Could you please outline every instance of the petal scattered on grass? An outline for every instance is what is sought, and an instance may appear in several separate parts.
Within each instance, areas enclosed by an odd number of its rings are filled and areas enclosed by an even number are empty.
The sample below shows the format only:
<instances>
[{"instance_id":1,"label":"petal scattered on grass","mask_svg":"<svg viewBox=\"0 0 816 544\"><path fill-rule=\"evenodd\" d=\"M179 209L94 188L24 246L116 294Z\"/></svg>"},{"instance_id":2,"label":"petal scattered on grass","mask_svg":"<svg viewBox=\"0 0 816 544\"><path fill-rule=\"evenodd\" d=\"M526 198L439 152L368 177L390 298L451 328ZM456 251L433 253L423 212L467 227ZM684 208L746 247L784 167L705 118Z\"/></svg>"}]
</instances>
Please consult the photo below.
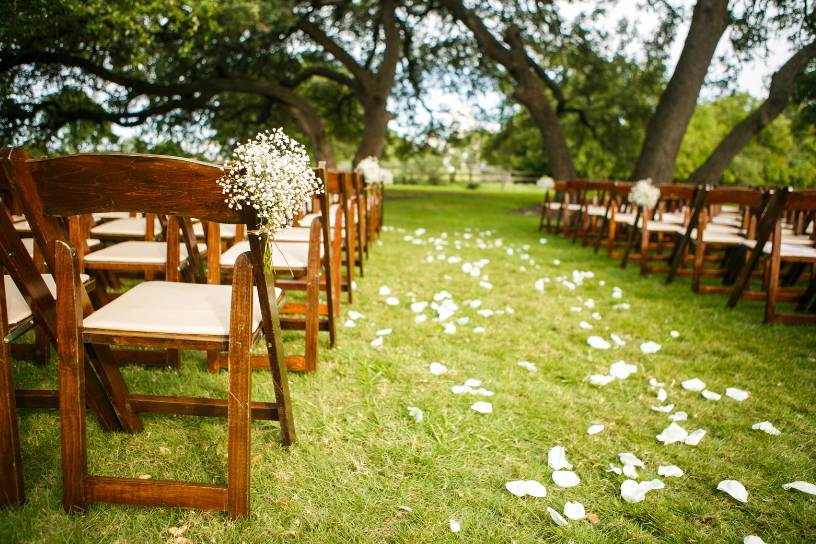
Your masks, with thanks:
<instances>
[{"instance_id":1,"label":"petal scattered on grass","mask_svg":"<svg viewBox=\"0 0 816 544\"><path fill-rule=\"evenodd\" d=\"M399 305L399 299L395 297L389 297L385 300L386 304L391 306L395 306Z\"/></svg>"},{"instance_id":2,"label":"petal scattered on grass","mask_svg":"<svg viewBox=\"0 0 816 544\"><path fill-rule=\"evenodd\" d=\"M653 480L645 482L639 482L629 479L623 482L620 489L621 495L624 501L631 503L635 503L643 501L647 492L665 487L662 481L658 480Z\"/></svg>"},{"instance_id":3,"label":"petal scattered on grass","mask_svg":"<svg viewBox=\"0 0 816 544\"><path fill-rule=\"evenodd\" d=\"M614 333L610 333L610 337L617 346L621 347L625 345L626 343L620 336Z\"/></svg>"},{"instance_id":4,"label":"petal scattered on grass","mask_svg":"<svg viewBox=\"0 0 816 544\"><path fill-rule=\"evenodd\" d=\"M623 475L630 479L634 479L638 477L638 474L635 466L630 464L624 464L622 471Z\"/></svg>"},{"instance_id":5,"label":"petal scattered on grass","mask_svg":"<svg viewBox=\"0 0 816 544\"><path fill-rule=\"evenodd\" d=\"M704 382L697 378L686 380L681 383L681 386L685 389L689 391L696 392L700 392L705 389L706 385Z\"/></svg>"},{"instance_id":6,"label":"petal scattered on grass","mask_svg":"<svg viewBox=\"0 0 816 544\"><path fill-rule=\"evenodd\" d=\"M652 387L664 387L664 382L658 382L656 379L652 377L653 378L649 378L649 385Z\"/></svg>"},{"instance_id":7,"label":"petal scattered on grass","mask_svg":"<svg viewBox=\"0 0 816 544\"><path fill-rule=\"evenodd\" d=\"M622 475L622 469L616 465L610 464L606 470L606 472L612 472L618 475Z\"/></svg>"},{"instance_id":8,"label":"petal scattered on grass","mask_svg":"<svg viewBox=\"0 0 816 544\"><path fill-rule=\"evenodd\" d=\"M413 417L417 422L422 422L424 418L424 412L420 408L412 406L408 406L407 409L409 416Z\"/></svg>"},{"instance_id":9,"label":"petal scattered on grass","mask_svg":"<svg viewBox=\"0 0 816 544\"><path fill-rule=\"evenodd\" d=\"M672 403L664 406L650 406L651 410L658 412L667 413L671 412L674 408L676 404Z\"/></svg>"},{"instance_id":10,"label":"petal scattered on grass","mask_svg":"<svg viewBox=\"0 0 816 544\"><path fill-rule=\"evenodd\" d=\"M582 503L576 501L576 502L567 501L564 506L564 516L572 520L580 520L586 518L586 512L584 507Z\"/></svg>"},{"instance_id":11,"label":"petal scattered on grass","mask_svg":"<svg viewBox=\"0 0 816 544\"><path fill-rule=\"evenodd\" d=\"M387 296L391 294L391 291L389 287L385 286L381 286L379 290L379 295L382 296Z\"/></svg>"},{"instance_id":12,"label":"petal scattered on grass","mask_svg":"<svg viewBox=\"0 0 816 544\"><path fill-rule=\"evenodd\" d=\"M619 454L619 461L625 465L627 464L642 468L644 468L644 463L631 452L624 452Z\"/></svg>"},{"instance_id":13,"label":"petal scattered on grass","mask_svg":"<svg viewBox=\"0 0 816 544\"><path fill-rule=\"evenodd\" d=\"M752 425L752 430L759 430L764 432L768 434L776 436L781 434L781 431L774 426L770 421L763 421Z\"/></svg>"},{"instance_id":14,"label":"petal scattered on grass","mask_svg":"<svg viewBox=\"0 0 816 544\"><path fill-rule=\"evenodd\" d=\"M748 499L748 493L743 484L735 480L722 480L717 486L717 490L722 491L726 493L736 500L743 503L747 503Z\"/></svg>"},{"instance_id":15,"label":"petal scattered on grass","mask_svg":"<svg viewBox=\"0 0 816 544\"><path fill-rule=\"evenodd\" d=\"M764 540L758 536L754 535L747 535L743 540L743 544L765 544Z\"/></svg>"},{"instance_id":16,"label":"petal scattered on grass","mask_svg":"<svg viewBox=\"0 0 816 544\"><path fill-rule=\"evenodd\" d=\"M684 471L675 465L660 465L658 468L658 475L666 477L681 477L684 475Z\"/></svg>"},{"instance_id":17,"label":"petal scattered on grass","mask_svg":"<svg viewBox=\"0 0 816 544\"><path fill-rule=\"evenodd\" d=\"M748 391L741 390L737 388L730 387L726 389L725 395L730 398L737 401L741 402L747 399L749 395Z\"/></svg>"},{"instance_id":18,"label":"petal scattered on grass","mask_svg":"<svg viewBox=\"0 0 816 544\"><path fill-rule=\"evenodd\" d=\"M706 434L706 431L702 429L696 429L688 435L684 442L686 445L695 446L699 444Z\"/></svg>"},{"instance_id":19,"label":"petal scattered on grass","mask_svg":"<svg viewBox=\"0 0 816 544\"><path fill-rule=\"evenodd\" d=\"M614 363L610 365L609 370L609 374L614 377L618 379L625 379L637 371L637 367L635 365L626 363L626 362L622 360Z\"/></svg>"},{"instance_id":20,"label":"petal scattered on grass","mask_svg":"<svg viewBox=\"0 0 816 544\"><path fill-rule=\"evenodd\" d=\"M386 336L391 334L393 329L389 328L384 328L386 329L381 329L375 332L376 336Z\"/></svg>"},{"instance_id":21,"label":"petal scattered on grass","mask_svg":"<svg viewBox=\"0 0 816 544\"><path fill-rule=\"evenodd\" d=\"M421 315L417 315L415 318L415 322L418 323L422 323L426 321L427 320L427 316L423 314Z\"/></svg>"},{"instance_id":22,"label":"petal scattered on grass","mask_svg":"<svg viewBox=\"0 0 816 544\"><path fill-rule=\"evenodd\" d=\"M573 469L572 465L568 461L566 455L565 448L559 445L551 448L548 452L548 465L552 470Z\"/></svg>"},{"instance_id":23,"label":"petal scattered on grass","mask_svg":"<svg viewBox=\"0 0 816 544\"><path fill-rule=\"evenodd\" d=\"M592 424L587 430L587 434L592 435L598 434L604 430L605 426L601 424Z\"/></svg>"},{"instance_id":24,"label":"petal scattered on grass","mask_svg":"<svg viewBox=\"0 0 816 544\"><path fill-rule=\"evenodd\" d=\"M667 393L665 389L661 387L658 391L657 396L657 400L660 404L661 403L665 402L667 399Z\"/></svg>"},{"instance_id":25,"label":"petal scattered on grass","mask_svg":"<svg viewBox=\"0 0 816 544\"><path fill-rule=\"evenodd\" d=\"M447 367L441 363L437 362L431 362L429 366L429 371L434 375L442 375L447 373L448 371Z\"/></svg>"},{"instance_id":26,"label":"petal scattered on grass","mask_svg":"<svg viewBox=\"0 0 816 544\"><path fill-rule=\"evenodd\" d=\"M378 336L372 341L371 341L370 345L374 347L381 347L383 344L384 340L382 336Z\"/></svg>"},{"instance_id":27,"label":"petal scattered on grass","mask_svg":"<svg viewBox=\"0 0 816 544\"><path fill-rule=\"evenodd\" d=\"M670 336L673 338L677 338L681 335L680 334L678 331L674 330L671 331L670 332Z\"/></svg>"},{"instance_id":28,"label":"petal scattered on grass","mask_svg":"<svg viewBox=\"0 0 816 544\"><path fill-rule=\"evenodd\" d=\"M587 344L593 348L605 350L610 348L611 344L606 340L599 336L590 336L587 340Z\"/></svg>"},{"instance_id":29,"label":"petal scattered on grass","mask_svg":"<svg viewBox=\"0 0 816 544\"><path fill-rule=\"evenodd\" d=\"M602 386L610 383L615 380L614 376L596 374L589 377L590 383L594 385L598 385Z\"/></svg>"},{"instance_id":30,"label":"petal scattered on grass","mask_svg":"<svg viewBox=\"0 0 816 544\"><path fill-rule=\"evenodd\" d=\"M657 440L661 442L665 445L669 445L674 443L683 442L688 438L689 434L685 429L673 421L669 426L656 436Z\"/></svg>"},{"instance_id":31,"label":"petal scattered on grass","mask_svg":"<svg viewBox=\"0 0 816 544\"><path fill-rule=\"evenodd\" d=\"M537 367L532 363L528 361L518 361L517 365L531 372L535 372L537 371Z\"/></svg>"},{"instance_id":32,"label":"petal scattered on grass","mask_svg":"<svg viewBox=\"0 0 816 544\"><path fill-rule=\"evenodd\" d=\"M356 321L365 317L364 315L358 312L353 310L349 310L347 314L349 318Z\"/></svg>"},{"instance_id":33,"label":"petal scattered on grass","mask_svg":"<svg viewBox=\"0 0 816 544\"><path fill-rule=\"evenodd\" d=\"M579 323L579 327L582 329L586 330L590 330L593 328L591 324L586 321L582 321Z\"/></svg>"},{"instance_id":34,"label":"petal scattered on grass","mask_svg":"<svg viewBox=\"0 0 816 544\"><path fill-rule=\"evenodd\" d=\"M459 533L461 530L461 526L459 522L455 520L451 519L450 521L449 519L449 525L451 532L455 533Z\"/></svg>"},{"instance_id":35,"label":"petal scattered on grass","mask_svg":"<svg viewBox=\"0 0 816 544\"><path fill-rule=\"evenodd\" d=\"M558 512L551 507L547 507L547 511L550 515L551 519L559 526L568 526L569 522Z\"/></svg>"},{"instance_id":36,"label":"petal scattered on grass","mask_svg":"<svg viewBox=\"0 0 816 544\"><path fill-rule=\"evenodd\" d=\"M510 481L505 484L505 488L512 494L519 497L530 496L540 498L545 497L547 493L545 487L539 482L535 480L517 480L515 481Z\"/></svg>"},{"instance_id":37,"label":"petal scattered on grass","mask_svg":"<svg viewBox=\"0 0 816 544\"><path fill-rule=\"evenodd\" d=\"M796 481L781 485L784 488L782 489L789 490L793 489L811 495L816 495L816 484L804 481Z\"/></svg>"},{"instance_id":38,"label":"petal scattered on grass","mask_svg":"<svg viewBox=\"0 0 816 544\"><path fill-rule=\"evenodd\" d=\"M345 321L344 326L344 327L348 328L352 328L356 327L356 324L354 320L350 319L349 319Z\"/></svg>"},{"instance_id":39,"label":"petal scattered on grass","mask_svg":"<svg viewBox=\"0 0 816 544\"><path fill-rule=\"evenodd\" d=\"M552 475L553 482L558 486L562 488L569 488L574 487L580 484L580 478L576 473L570 470L556 470Z\"/></svg>"},{"instance_id":40,"label":"petal scattered on grass","mask_svg":"<svg viewBox=\"0 0 816 544\"><path fill-rule=\"evenodd\" d=\"M679 411L675 413L668 416L671 421L684 421L688 419L688 414L683 411Z\"/></svg>"},{"instance_id":41,"label":"petal scattered on grass","mask_svg":"<svg viewBox=\"0 0 816 544\"><path fill-rule=\"evenodd\" d=\"M481 334L485 333L485 327L480 326L473 328L473 332L477 334Z\"/></svg>"},{"instance_id":42,"label":"petal scattered on grass","mask_svg":"<svg viewBox=\"0 0 816 544\"><path fill-rule=\"evenodd\" d=\"M719 401L721 398L723 396L717 393L706 389L707 390L703 390L701 394L705 399L715 401Z\"/></svg>"},{"instance_id":43,"label":"petal scattered on grass","mask_svg":"<svg viewBox=\"0 0 816 544\"><path fill-rule=\"evenodd\" d=\"M412 311L416 313L420 313L424 311L427 307L429 302L423 301L419 302L416 302L412 303L410 307Z\"/></svg>"},{"instance_id":44,"label":"petal scattered on grass","mask_svg":"<svg viewBox=\"0 0 816 544\"><path fill-rule=\"evenodd\" d=\"M489 414L493 412L493 407L491 403L486 401L477 401L470 406L472 410L482 414Z\"/></svg>"},{"instance_id":45,"label":"petal scattered on grass","mask_svg":"<svg viewBox=\"0 0 816 544\"><path fill-rule=\"evenodd\" d=\"M652 341L648 341L640 344L640 350L645 354L651 354L655 353L660 350L662 346Z\"/></svg>"}]
</instances>

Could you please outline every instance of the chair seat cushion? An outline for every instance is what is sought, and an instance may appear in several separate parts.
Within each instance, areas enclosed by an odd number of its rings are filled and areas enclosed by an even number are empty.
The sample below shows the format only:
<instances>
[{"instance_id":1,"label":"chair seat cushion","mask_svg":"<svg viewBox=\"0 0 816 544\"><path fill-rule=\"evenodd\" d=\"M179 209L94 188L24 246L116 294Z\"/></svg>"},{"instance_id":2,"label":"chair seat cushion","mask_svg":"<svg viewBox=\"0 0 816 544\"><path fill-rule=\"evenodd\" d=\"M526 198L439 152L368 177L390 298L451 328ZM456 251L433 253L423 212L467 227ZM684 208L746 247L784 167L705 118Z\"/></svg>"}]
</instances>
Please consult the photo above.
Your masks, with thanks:
<instances>
[{"instance_id":1,"label":"chair seat cushion","mask_svg":"<svg viewBox=\"0 0 816 544\"><path fill-rule=\"evenodd\" d=\"M682 213L664 212L660 217L661 222L666 223L684 224L686 219L685 214Z\"/></svg>"},{"instance_id":2,"label":"chair seat cushion","mask_svg":"<svg viewBox=\"0 0 816 544\"><path fill-rule=\"evenodd\" d=\"M274 236L274 240L278 242L308 242L310 239L310 228L302 227L289 227L275 232Z\"/></svg>"},{"instance_id":3,"label":"chair seat cushion","mask_svg":"<svg viewBox=\"0 0 816 544\"><path fill-rule=\"evenodd\" d=\"M307 269L309 245L308 243L290 243L286 242L280 243L273 242L271 245L272 249L272 261L274 269L282 271L287 271L291 269ZM221 255L220 262L222 267L229 268L233 268L239 255L250 250L249 241L241 241L231 247ZM323 252L321 243L321 258Z\"/></svg>"},{"instance_id":4,"label":"chair seat cushion","mask_svg":"<svg viewBox=\"0 0 816 544\"><path fill-rule=\"evenodd\" d=\"M685 228L682 224L662 222L663 221L651 221L647 223L647 230L651 232L670 232L681 233L681 234L685 232Z\"/></svg>"},{"instance_id":5,"label":"chair seat cushion","mask_svg":"<svg viewBox=\"0 0 816 544\"><path fill-rule=\"evenodd\" d=\"M33 258L34 252L34 238L23 238L22 241L29 255ZM87 239L89 250L93 250L101 246L102 242L97 239Z\"/></svg>"},{"instance_id":6,"label":"chair seat cushion","mask_svg":"<svg viewBox=\"0 0 816 544\"><path fill-rule=\"evenodd\" d=\"M136 333L176 334L227 337L229 333L232 285L193 284L157 281L148 281L137 285L83 320L85 332L101 331L105 330ZM253 289L253 309L251 318L252 330L256 331L262 321L257 290ZM283 295L282 290L275 288L276 301L280 304Z\"/></svg>"},{"instance_id":7,"label":"chair seat cushion","mask_svg":"<svg viewBox=\"0 0 816 544\"><path fill-rule=\"evenodd\" d=\"M86 263L146 264L166 264L167 250L167 244L163 242L143 241L127 241L112 245L88 254L84 258ZM180 261L185 261L189 255L185 244L180 244ZM206 253L206 244L198 244L199 253Z\"/></svg>"},{"instance_id":8,"label":"chair seat cushion","mask_svg":"<svg viewBox=\"0 0 816 544\"><path fill-rule=\"evenodd\" d=\"M219 230L221 239L227 239L231 240L235 238L236 234L236 224L226 224L222 223ZM203 238L206 236L203 223L197 222L193 224L194 235L198 238Z\"/></svg>"},{"instance_id":9,"label":"chair seat cushion","mask_svg":"<svg viewBox=\"0 0 816 544\"><path fill-rule=\"evenodd\" d=\"M780 248L780 257L799 258L816 258L816 247L812 246L797 244L790 244L783 241ZM763 249L763 253L770 255L772 252L772 242L767 241ZM742 243L745 247L754 248L756 244L756 240L746 240Z\"/></svg>"},{"instance_id":10,"label":"chair seat cushion","mask_svg":"<svg viewBox=\"0 0 816 544\"><path fill-rule=\"evenodd\" d=\"M707 227L703 234L703 243L730 245L741 245L747 239L734 231L724 231L717 229L711 229ZM697 236L697 229L692 229L691 234L691 239L696 240Z\"/></svg>"},{"instance_id":11,"label":"chair seat cushion","mask_svg":"<svg viewBox=\"0 0 816 544\"><path fill-rule=\"evenodd\" d=\"M14 227L17 232L23 234L31 234L31 229L28 220L22 220L14 223Z\"/></svg>"},{"instance_id":12,"label":"chair seat cushion","mask_svg":"<svg viewBox=\"0 0 816 544\"><path fill-rule=\"evenodd\" d=\"M8 324L10 326L14 326L31 317L32 313L22 294L12 279L10 275L5 275L4 278ZM52 295L56 296L56 286L52 274L42 274L42 278ZM81 274L81 281L85 284L91 277L86 274Z\"/></svg>"},{"instance_id":13,"label":"chair seat cushion","mask_svg":"<svg viewBox=\"0 0 816 544\"><path fill-rule=\"evenodd\" d=\"M316 219L321 217L321 213L311 213L305 215L298 221L298 225L302 227L310 226L312 222ZM332 228L336 222L336 211L340 208L340 204L332 204L330 207L330 221L329 223ZM343 223L344 225L345 218L344 216L341 216ZM355 224L357 223L357 219L355 215Z\"/></svg>"},{"instance_id":14,"label":"chair seat cushion","mask_svg":"<svg viewBox=\"0 0 816 544\"><path fill-rule=\"evenodd\" d=\"M134 218L118 219L106 222L96 226L91 229L91 234L96 236L103 237L140 238L144 238L146 233L146 220L143 216ZM157 233L161 232L161 225L159 220L155 217L154 222L154 232Z\"/></svg>"},{"instance_id":15,"label":"chair seat cushion","mask_svg":"<svg viewBox=\"0 0 816 544\"><path fill-rule=\"evenodd\" d=\"M606 206L590 205L587 208L587 214L590 216L598 216L602 217L606 215Z\"/></svg>"},{"instance_id":16,"label":"chair seat cushion","mask_svg":"<svg viewBox=\"0 0 816 544\"><path fill-rule=\"evenodd\" d=\"M635 220L636 214L632 213L616 213L614 217L614 222L617 223L633 225Z\"/></svg>"}]
</instances>

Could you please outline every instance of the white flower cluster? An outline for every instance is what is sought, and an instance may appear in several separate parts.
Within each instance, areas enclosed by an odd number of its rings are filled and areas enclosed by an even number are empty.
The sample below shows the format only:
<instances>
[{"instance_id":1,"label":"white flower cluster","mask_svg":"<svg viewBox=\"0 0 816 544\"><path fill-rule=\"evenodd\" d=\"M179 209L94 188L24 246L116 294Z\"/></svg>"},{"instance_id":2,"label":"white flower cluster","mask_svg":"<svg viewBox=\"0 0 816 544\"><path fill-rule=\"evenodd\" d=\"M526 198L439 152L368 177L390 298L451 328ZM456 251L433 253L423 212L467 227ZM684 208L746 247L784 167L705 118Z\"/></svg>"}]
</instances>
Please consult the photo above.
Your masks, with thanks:
<instances>
[{"instance_id":1,"label":"white flower cluster","mask_svg":"<svg viewBox=\"0 0 816 544\"><path fill-rule=\"evenodd\" d=\"M554 179L548 176L542 176L537 180L536 185L544 191L548 191L554 187Z\"/></svg>"},{"instance_id":2,"label":"white flower cluster","mask_svg":"<svg viewBox=\"0 0 816 544\"><path fill-rule=\"evenodd\" d=\"M649 179L641 180L637 182L631 191L629 196L629 200L637 205L646 209L651 209L655 207L660 197L660 189L651 184L653 183L650 177Z\"/></svg>"},{"instance_id":3,"label":"white flower cluster","mask_svg":"<svg viewBox=\"0 0 816 544\"><path fill-rule=\"evenodd\" d=\"M226 203L233 209L255 208L262 230L273 232L287 226L313 195L322 191L321 185L310 166L309 156L303 146L286 135L281 127L273 130L259 133L255 138L237 146L233 152L233 158L225 163L226 175L217 181L227 198Z\"/></svg>"},{"instance_id":4,"label":"white flower cluster","mask_svg":"<svg viewBox=\"0 0 816 544\"><path fill-rule=\"evenodd\" d=\"M393 184L394 178L392 172L389 170L380 166L377 158L373 156L369 156L360 161L356 167L355 171L364 175L366 181L370 183L382 183L388 185Z\"/></svg>"}]
</instances>

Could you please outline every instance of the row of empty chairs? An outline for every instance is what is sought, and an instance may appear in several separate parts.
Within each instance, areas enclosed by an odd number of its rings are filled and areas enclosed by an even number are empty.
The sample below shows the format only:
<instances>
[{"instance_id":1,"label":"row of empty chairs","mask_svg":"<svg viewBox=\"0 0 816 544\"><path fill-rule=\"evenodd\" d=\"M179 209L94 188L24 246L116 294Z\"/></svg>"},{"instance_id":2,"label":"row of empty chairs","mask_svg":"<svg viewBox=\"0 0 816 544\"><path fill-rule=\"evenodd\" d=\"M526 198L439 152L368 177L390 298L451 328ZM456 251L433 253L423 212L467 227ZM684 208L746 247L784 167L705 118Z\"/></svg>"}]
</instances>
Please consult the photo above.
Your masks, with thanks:
<instances>
[{"instance_id":1,"label":"row of empty chairs","mask_svg":"<svg viewBox=\"0 0 816 544\"><path fill-rule=\"evenodd\" d=\"M659 185L660 198L650 210L638 205L629 198L635 183L622 181L559 180L544 197L538 229L558 233L574 242L593 247L596 252L604 249L610 258L619 259L623 268L633 261L638 263L641 274L666 273L667 283L671 283L677 276L689 276L694 293L726 293L729 307L744 299L765 300L765 322L770 323L816 323L816 190L794 190L788 187L768 188L673 184ZM791 303L782 309L780 303Z\"/></svg>"},{"instance_id":2,"label":"row of empty chairs","mask_svg":"<svg viewBox=\"0 0 816 544\"><path fill-rule=\"evenodd\" d=\"M22 408L59 408L64 509L78 512L95 502L185 507L225 511L233 518L249 514L249 450L252 419L278 420L282 445L292 444L295 434L287 371L317 371L319 331L325 332L334 347L341 303L352 302L355 273L362 274L369 245L378 237L382 219L382 185L367 183L361 174L318 167L313 170L325 188L289 227L266 237L253 211L229 209L217 181L225 173L220 166L183 158L128 154L87 154L34 160L22 149L5 148L0 157L0 193L4 199L0 219L0 264L4 278L0 307L3 342L0 363L0 504L20 504L24 495L16 411ZM85 418L87 406L105 431L141 432L143 412L227 418L228 451L226 485L94 475L88 472ZM205 353L209 371L228 370L228 391L223 399L131 393L119 368L124 364L179 366L181 349ZM15 357L49 361L52 347L57 351L59 390L16 389L11 368ZM252 368L271 371L275 399L251 399ZM284 354L282 330L303 331L303 355ZM19 343L32 328L36 331L33 346Z\"/></svg>"}]
</instances>

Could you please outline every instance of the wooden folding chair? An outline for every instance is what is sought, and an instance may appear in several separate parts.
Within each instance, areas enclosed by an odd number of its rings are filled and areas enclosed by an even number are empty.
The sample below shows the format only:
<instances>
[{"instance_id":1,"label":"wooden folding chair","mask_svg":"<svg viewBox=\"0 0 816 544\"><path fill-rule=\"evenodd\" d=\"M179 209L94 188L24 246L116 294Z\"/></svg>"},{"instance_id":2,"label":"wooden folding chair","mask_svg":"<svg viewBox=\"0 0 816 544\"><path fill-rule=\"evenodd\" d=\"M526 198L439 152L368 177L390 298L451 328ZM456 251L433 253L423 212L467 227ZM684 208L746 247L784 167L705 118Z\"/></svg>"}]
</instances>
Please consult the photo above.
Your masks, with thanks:
<instances>
[{"instance_id":1,"label":"wooden folding chair","mask_svg":"<svg viewBox=\"0 0 816 544\"><path fill-rule=\"evenodd\" d=\"M668 272L669 267L655 268L649 263L656 261L670 261L672 256L675 243L684 234L691 215L691 207L697 187L692 185L675 184L658 186L661 195L654 209L645 209L638 207L634 222L629 226L627 244L620 264L624 269L630 259L640 260L640 274L646 275L652 272ZM639 253L633 255L632 250L637 243L639 247Z\"/></svg>"},{"instance_id":2,"label":"wooden folding chair","mask_svg":"<svg viewBox=\"0 0 816 544\"><path fill-rule=\"evenodd\" d=\"M764 191L742 187L721 187L713 188L702 185L698 190L692 212L684 234L676 245L672 258L672 264L667 279L668 284L681 272L681 265L691 264L692 290L697 293L728 292L734 274L728 268L733 267L738 258L736 254L746 240L754 239L758 220L768 200ZM725 285L719 286L702 284L702 277L718 277L723 278ZM739 212L720 213L721 217L717 220L718 214L724 205L737 205ZM714 263L714 267L705 267L706 263ZM693 256L688 251L689 247L693 247Z\"/></svg>"},{"instance_id":3,"label":"wooden folding chair","mask_svg":"<svg viewBox=\"0 0 816 544\"><path fill-rule=\"evenodd\" d=\"M226 511L232 519L249 514L249 454L251 418L278 420L281 426L281 442L288 446L295 438L277 309L283 302L283 293L275 289L272 272L264 267L270 250L252 209L230 210L217 183L224 173L220 167L188 159L150 155L122 154L89 154L34 161L22 149L12 152L6 164L18 189L38 194L42 208L41 225L32 219L34 230L49 231L57 286L57 312L63 478L63 505L67 511L85 510L87 503L97 502L193 508ZM227 417L228 429L227 485L97 476L88 474L85 423L85 370L81 362L83 348L95 350L112 345L228 352L229 384L226 400L129 394L125 389L125 401L137 411ZM168 261L165 281L144 281L98 310L91 308L80 284L76 252L61 235L57 218L89 213L135 210L168 215ZM246 224L249 234L250 250L236 258L232 286L178 283L178 230L175 217L196 217L215 223ZM250 347L263 334L274 384L276 403L251 402Z\"/></svg>"},{"instance_id":4,"label":"wooden folding chair","mask_svg":"<svg viewBox=\"0 0 816 544\"><path fill-rule=\"evenodd\" d=\"M303 355L288 355L285 360L289 370L311 372L316 371L318 359L318 334L321 330L329 332L330 346L334 347L336 340L336 319L340 316L336 309L339 304L338 277L339 265L335 262L339 254L339 230L342 225L342 209L338 207L332 209L328 200L328 192L324 190L319 199L320 216L308 219L309 227L303 228L285 229L275 235L271 248L271 262L276 276L276 285L285 291L305 291L305 302L289 302L281 308L280 326L285 330L303 330L305 334L305 349ZM233 270L236 256L246 251L249 242L243 241L233 246L223 253L208 252L208 283L219 283L223 274L228 275ZM213 373L225 367L225 357L210 354L208 367ZM208 247L216 246L218 224L210 224ZM324 183L327 178L325 168L319 167L314 172ZM254 368L267 368L262 358L258 364L253 363ZM320 303L320 292L325 293L326 303ZM332 177L332 184L339 182L336 172ZM333 211L335 220L329 221Z\"/></svg>"},{"instance_id":5,"label":"wooden folding chair","mask_svg":"<svg viewBox=\"0 0 816 544\"><path fill-rule=\"evenodd\" d=\"M765 322L770 324L778 322L787 324L816 323L816 234L807 235L803 228L807 222L816 219L816 190L793 191L786 187L776 191L760 221L756 240L744 245L752 249L735 282L726 306L733 308L740 299L765 300ZM761 290L748 290L751 278L760 266L764 267ZM793 312L781 313L777 311L778 302L797 302ZM804 287L796 286L802 282L806 283ZM786 232L786 225L793 227Z\"/></svg>"}]
</instances>

